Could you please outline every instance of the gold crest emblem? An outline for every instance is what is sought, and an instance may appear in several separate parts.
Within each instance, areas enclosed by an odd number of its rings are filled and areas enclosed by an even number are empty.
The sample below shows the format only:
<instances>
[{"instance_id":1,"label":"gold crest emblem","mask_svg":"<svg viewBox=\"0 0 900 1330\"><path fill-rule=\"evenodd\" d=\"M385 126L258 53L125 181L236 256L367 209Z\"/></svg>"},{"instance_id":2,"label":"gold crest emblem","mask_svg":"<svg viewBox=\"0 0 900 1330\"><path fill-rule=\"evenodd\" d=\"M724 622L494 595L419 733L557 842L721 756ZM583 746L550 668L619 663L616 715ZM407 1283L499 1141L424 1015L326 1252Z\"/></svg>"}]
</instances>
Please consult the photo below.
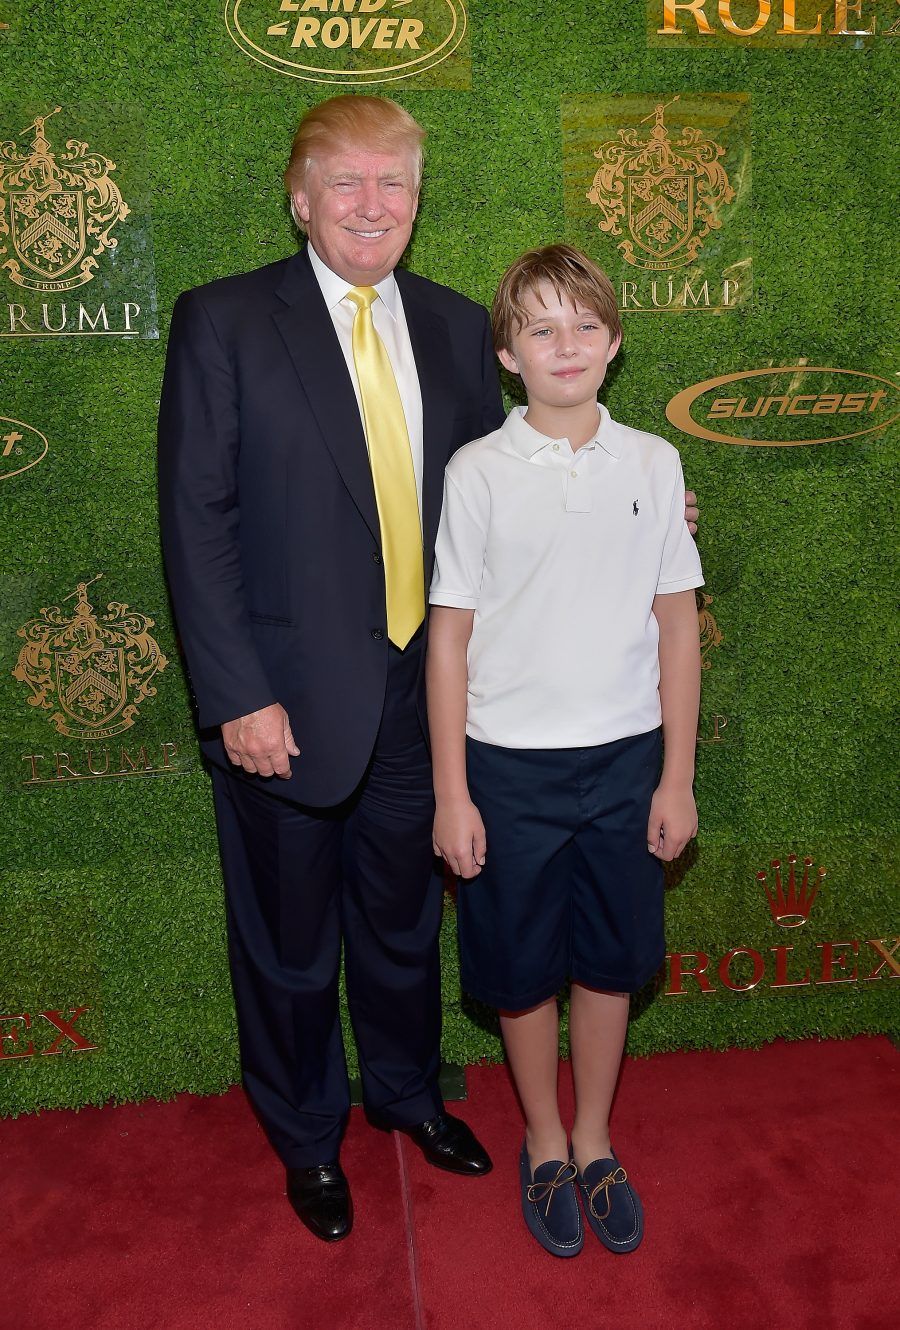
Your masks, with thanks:
<instances>
[{"instance_id":1,"label":"gold crest emblem","mask_svg":"<svg viewBox=\"0 0 900 1330\"><path fill-rule=\"evenodd\" d=\"M697 606L700 637L701 669L709 669L713 663L710 654L712 649L720 646L725 639L708 607L712 603L713 597L705 593L698 587L695 592Z\"/></svg>"},{"instance_id":2,"label":"gold crest emblem","mask_svg":"<svg viewBox=\"0 0 900 1330\"><path fill-rule=\"evenodd\" d=\"M106 613L98 616L87 598L87 588L97 577L80 584L66 600L76 599L75 612L67 614L59 605L41 609L40 614L17 631L25 640L12 675L31 689L29 704L47 711L57 708L49 719L61 734L80 739L105 738L131 727L137 718L140 703L157 694L151 679L169 663L149 631L155 621L131 610L125 603L109 602Z\"/></svg>"},{"instance_id":3,"label":"gold crest emblem","mask_svg":"<svg viewBox=\"0 0 900 1330\"><path fill-rule=\"evenodd\" d=\"M720 208L736 197L721 161L726 149L700 130L686 125L674 141L664 123L664 113L672 103L657 104L653 113L639 123L654 122L648 136L636 128L618 129L615 139L603 143L593 154L601 163L586 198L604 213L598 229L615 236L622 235L622 220L630 236L617 246L628 264L663 272L690 264L696 258L709 231L721 228Z\"/></svg>"},{"instance_id":4,"label":"gold crest emblem","mask_svg":"<svg viewBox=\"0 0 900 1330\"><path fill-rule=\"evenodd\" d=\"M67 291L91 281L97 266L97 257L118 245L111 229L130 213L111 174L116 164L101 154L89 152L87 143L69 138L62 152L54 153L45 132L46 121L62 109L56 106L47 116L37 117L17 138L34 131L30 151L23 155L15 140L0 143L0 241L8 236L8 243L0 243L0 254L6 254L11 246L15 254L2 264L15 284L28 289L47 292Z\"/></svg>"}]
</instances>

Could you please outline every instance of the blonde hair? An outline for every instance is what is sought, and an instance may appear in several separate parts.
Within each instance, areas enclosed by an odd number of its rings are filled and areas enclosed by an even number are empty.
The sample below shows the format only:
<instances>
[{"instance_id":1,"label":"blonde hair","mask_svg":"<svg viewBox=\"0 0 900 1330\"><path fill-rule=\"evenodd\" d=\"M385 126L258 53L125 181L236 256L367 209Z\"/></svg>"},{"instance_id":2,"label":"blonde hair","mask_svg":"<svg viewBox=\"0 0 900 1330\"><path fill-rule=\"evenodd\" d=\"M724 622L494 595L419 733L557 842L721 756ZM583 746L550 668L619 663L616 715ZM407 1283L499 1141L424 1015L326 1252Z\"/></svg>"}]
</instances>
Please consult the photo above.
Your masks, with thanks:
<instances>
[{"instance_id":1,"label":"blonde hair","mask_svg":"<svg viewBox=\"0 0 900 1330\"><path fill-rule=\"evenodd\" d=\"M528 320L528 313L523 302L530 294L539 297L539 284L544 281L550 283L562 302L564 297L593 311L605 325L612 339L621 336L621 325L615 293L609 278L602 269L583 253L571 245L559 243L528 251L513 262L502 277L492 304L491 317L495 350L510 350L512 338Z\"/></svg>"},{"instance_id":2,"label":"blonde hair","mask_svg":"<svg viewBox=\"0 0 900 1330\"><path fill-rule=\"evenodd\" d=\"M284 173L284 185L291 199L291 213L296 225L302 225L294 210L293 193L304 186L310 163L320 154L356 147L385 152L409 151L414 159L414 185L417 191L421 182L424 160L423 146L426 132L402 106L385 97L358 95L341 95L317 104L305 114L295 134L288 163Z\"/></svg>"}]
</instances>

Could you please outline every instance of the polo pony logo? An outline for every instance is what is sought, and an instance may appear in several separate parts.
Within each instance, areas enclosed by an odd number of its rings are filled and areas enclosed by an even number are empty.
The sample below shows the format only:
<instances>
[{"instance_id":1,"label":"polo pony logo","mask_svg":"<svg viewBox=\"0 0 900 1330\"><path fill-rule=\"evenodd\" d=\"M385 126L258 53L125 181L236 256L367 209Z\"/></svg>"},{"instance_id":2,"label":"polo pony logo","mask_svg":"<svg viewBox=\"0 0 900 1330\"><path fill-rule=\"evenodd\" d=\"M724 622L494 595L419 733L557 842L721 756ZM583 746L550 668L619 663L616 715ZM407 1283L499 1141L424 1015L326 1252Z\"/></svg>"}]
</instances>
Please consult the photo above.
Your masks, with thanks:
<instances>
[{"instance_id":1,"label":"polo pony logo","mask_svg":"<svg viewBox=\"0 0 900 1330\"><path fill-rule=\"evenodd\" d=\"M617 247L627 262L637 267L663 272L690 264L696 258L708 233L722 227L721 208L734 200L735 194L721 161L726 149L696 127L685 126L674 141L664 121L664 112L680 97L676 95L670 103L660 104L640 124L654 120L648 135L635 128L618 129L615 138L604 143L592 154L601 162L586 198L603 212L598 228L613 236L623 235L623 221L629 235Z\"/></svg>"},{"instance_id":2,"label":"polo pony logo","mask_svg":"<svg viewBox=\"0 0 900 1330\"><path fill-rule=\"evenodd\" d=\"M12 675L31 689L29 705L54 712L49 718L60 734L82 739L105 738L130 728L138 717L140 703L157 694L151 679L169 663L149 631L155 621L131 610L125 603L109 602L106 614L97 615L87 597L87 588L96 578L80 584L66 600L77 599L74 611L67 614L59 605L47 608L17 631L25 640Z\"/></svg>"},{"instance_id":3,"label":"polo pony logo","mask_svg":"<svg viewBox=\"0 0 900 1330\"><path fill-rule=\"evenodd\" d=\"M29 151L23 153L15 140L0 143L0 242L8 236L8 243L0 243L0 254L7 254L11 245L15 255L2 262L12 281L23 288L45 292L72 290L93 280L99 256L118 245L111 231L130 211L110 173L116 169L115 163L101 154L89 152L87 143L70 138L63 151L55 152L44 128L48 119L62 110L57 106L45 116L38 116L17 138L34 131Z\"/></svg>"}]
</instances>

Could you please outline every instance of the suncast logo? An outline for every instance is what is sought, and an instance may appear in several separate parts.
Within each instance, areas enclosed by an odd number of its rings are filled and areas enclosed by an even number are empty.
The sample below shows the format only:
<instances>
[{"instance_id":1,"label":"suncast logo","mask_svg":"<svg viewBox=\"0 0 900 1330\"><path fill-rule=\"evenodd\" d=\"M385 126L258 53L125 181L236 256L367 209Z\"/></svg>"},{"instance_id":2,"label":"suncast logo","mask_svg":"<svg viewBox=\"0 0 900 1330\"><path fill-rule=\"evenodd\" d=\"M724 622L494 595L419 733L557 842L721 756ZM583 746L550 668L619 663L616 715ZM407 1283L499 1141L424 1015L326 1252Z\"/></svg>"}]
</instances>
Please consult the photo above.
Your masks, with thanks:
<instances>
[{"instance_id":1,"label":"suncast logo","mask_svg":"<svg viewBox=\"0 0 900 1330\"><path fill-rule=\"evenodd\" d=\"M48 450L48 442L44 435L33 427L21 421L0 417L0 480L8 479L34 466L43 459Z\"/></svg>"},{"instance_id":2,"label":"suncast logo","mask_svg":"<svg viewBox=\"0 0 900 1330\"><path fill-rule=\"evenodd\" d=\"M226 0L225 19L230 37L250 59L288 76L316 82L350 85L393 81L424 73L449 58L459 46L466 32L467 18L464 0L279 0Z\"/></svg>"},{"instance_id":3,"label":"suncast logo","mask_svg":"<svg viewBox=\"0 0 900 1330\"><path fill-rule=\"evenodd\" d=\"M776 447L807 445L847 441L886 428L900 417L900 387L888 380L866 372L821 367L799 365L776 368L761 368L712 378L681 391L668 402L665 416L678 429L697 438L733 444Z\"/></svg>"}]
</instances>

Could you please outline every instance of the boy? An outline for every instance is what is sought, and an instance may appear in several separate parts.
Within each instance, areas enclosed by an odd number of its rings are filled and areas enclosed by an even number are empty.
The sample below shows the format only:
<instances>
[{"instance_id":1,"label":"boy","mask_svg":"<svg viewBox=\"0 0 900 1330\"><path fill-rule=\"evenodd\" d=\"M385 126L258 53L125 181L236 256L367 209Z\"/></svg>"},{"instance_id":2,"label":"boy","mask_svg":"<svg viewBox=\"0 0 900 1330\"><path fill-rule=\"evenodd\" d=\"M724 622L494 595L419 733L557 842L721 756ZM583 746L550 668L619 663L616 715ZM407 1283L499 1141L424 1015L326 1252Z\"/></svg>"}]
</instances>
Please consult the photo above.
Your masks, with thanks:
<instances>
[{"instance_id":1,"label":"boy","mask_svg":"<svg viewBox=\"0 0 900 1330\"><path fill-rule=\"evenodd\" d=\"M448 464L431 599L427 686L436 801L434 848L463 880L457 903L462 986L498 1010L506 1052L527 1122L520 1162L521 1202L528 1227L547 1252L575 1256L584 1242L579 1193L588 1223L601 1242L615 1253L634 1250L644 1234L641 1204L610 1144L608 1118L626 1034L629 996L651 978L664 959L662 861L675 858L698 829L692 786L701 672L694 588L703 583L699 558L684 521L682 472L677 451L662 439L615 423L596 397L622 336L610 280L585 256L568 245L553 245L522 255L503 276L491 312L500 363L523 379L529 406L514 409L501 429L463 447ZM556 993L571 980L571 1051L577 1103L570 1148L557 1102L558 1024Z\"/></svg>"}]
</instances>

